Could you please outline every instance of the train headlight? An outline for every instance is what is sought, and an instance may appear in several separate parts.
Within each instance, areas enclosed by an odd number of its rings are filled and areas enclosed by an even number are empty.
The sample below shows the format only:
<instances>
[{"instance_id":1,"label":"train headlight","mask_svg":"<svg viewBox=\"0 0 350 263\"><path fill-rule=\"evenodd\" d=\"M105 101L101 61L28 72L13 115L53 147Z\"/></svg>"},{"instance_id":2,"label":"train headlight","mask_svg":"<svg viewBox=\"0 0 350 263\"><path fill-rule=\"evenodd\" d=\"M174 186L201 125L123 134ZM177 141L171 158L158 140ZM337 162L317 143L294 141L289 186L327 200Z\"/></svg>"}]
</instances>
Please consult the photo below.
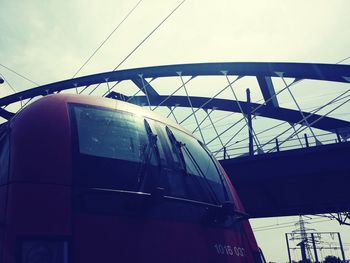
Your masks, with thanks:
<instances>
[{"instance_id":1,"label":"train headlight","mask_svg":"<svg viewBox=\"0 0 350 263\"><path fill-rule=\"evenodd\" d=\"M52 239L44 238L42 239L23 239L20 243L20 261L18 262L25 263L69 263L69 243L67 240L57 239Z\"/></svg>"}]
</instances>

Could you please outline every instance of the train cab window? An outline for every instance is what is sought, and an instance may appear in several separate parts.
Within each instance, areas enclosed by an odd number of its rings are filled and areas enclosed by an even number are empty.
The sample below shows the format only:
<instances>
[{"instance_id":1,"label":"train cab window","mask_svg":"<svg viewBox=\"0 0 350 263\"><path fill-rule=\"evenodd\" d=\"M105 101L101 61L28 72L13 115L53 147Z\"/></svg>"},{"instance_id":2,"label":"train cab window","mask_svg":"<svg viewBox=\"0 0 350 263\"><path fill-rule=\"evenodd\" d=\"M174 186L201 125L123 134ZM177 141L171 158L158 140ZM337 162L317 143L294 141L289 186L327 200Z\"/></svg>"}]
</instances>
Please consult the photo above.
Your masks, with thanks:
<instances>
[{"instance_id":1,"label":"train cab window","mask_svg":"<svg viewBox=\"0 0 350 263\"><path fill-rule=\"evenodd\" d=\"M120 190L125 190L135 192L151 193L155 190L160 188L164 189L164 195L169 198L177 198L213 204L220 204L226 201L231 201L228 188L208 150L197 140L186 133L157 121L143 118L127 112L89 106L72 105L73 134L75 134L74 159L74 183L80 187L97 188Z\"/></svg>"},{"instance_id":2,"label":"train cab window","mask_svg":"<svg viewBox=\"0 0 350 263\"><path fill-rule=\"evenodd\" d=\"M7 127L1 125L0 130L0 184L3 184L7 183L9 170L9 133Z\"/></svg>"},{"instance_id":3,"label":"train cab window","mask_svg":"<svg viewBox=\"0 0 350 263\"><path fill-rule=\"evenodd\" d=\"M141 117L126 112L88 106L83 106L73 105L73 124L77 139L72 141L77 141L75 147L75 182L80 186L135 191L142 191L149 192L152 184L152 177L151 175L155 173L160 161L164 160L163 153L160 147L159 154L154 151L159 147L153 147L158 143L152 129L153 123L146 121Z\"/></svg>"},{"instance_id":4,"label":"train cab window","mask_svg":"<svg viewBox=\"0 0 350 263\"><path fill-rule=\"evenodd\" d=\"M90 108L84 108L76 107L75 109L79 138L79 150L82 154L115 159L121 159L131 161L141 161L141 156L142 146L146 144L147 139L142 119L130 114L125 113L121 114L119 112Z\"/></svg>"},{"instance_id":5,"label":"train cab window","mask_svg":"<svg viewBox=\"0 0 350 263\"><path fill-rule=\"evenodd\" d=\"M229 195L227 186L214 161L209 152L199 141L185 133L174 128L165 127L166 132L172 159L173 172L168 174L168 194L174 196L199 201L211 203L220 203L231 200Z\"/></svg>"}]
</instances>

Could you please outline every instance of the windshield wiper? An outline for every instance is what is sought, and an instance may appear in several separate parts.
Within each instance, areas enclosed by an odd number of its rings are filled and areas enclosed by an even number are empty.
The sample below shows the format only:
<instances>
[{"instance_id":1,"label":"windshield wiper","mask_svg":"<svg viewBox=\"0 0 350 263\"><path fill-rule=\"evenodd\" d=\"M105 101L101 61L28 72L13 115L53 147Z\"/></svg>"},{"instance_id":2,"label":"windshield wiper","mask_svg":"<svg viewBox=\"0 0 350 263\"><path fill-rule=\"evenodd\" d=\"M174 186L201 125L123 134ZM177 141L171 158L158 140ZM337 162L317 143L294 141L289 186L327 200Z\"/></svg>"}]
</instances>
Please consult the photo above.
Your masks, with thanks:
<instances>
[{"instance_id":1,"label":"windshield wiper","mask_svg":"<svg viewBox=\"0 0 350 263\"><path fill-rule=\"evenodd\" d=\"M172 131L167 127L166 128L167 132L170 140L177 150L179 154L183 164L185 173L189 176L189 172L187 171L185 158L183 154L182 148L186 149L185 150L184 152L185 152L191 161L195 168L199 174L204 180L207 186L210 195L212 199L215 203L220 204L219 200L209 181L203 172L198 163L193 156L186 145L186 144L176 139Z\"/></svg>"},{"instance_id":2,"label":"windshield wiper","mask_svg":"<svg viewBox=\"0 0 350 263\"><path fill-rule=\"evenodd\" d=\"M229 201L230 202L224 202L221 206L221 213L224 217L228 215L233 216L234 216L235 220L238 221L251 218L250 217L249 214L246 213L242 211L237 210L235 205L234 203Z\"/></svg>"},{"instance_id":3,"label":"windshield wiper","mask_svg":"<svg viewBox=\"0 0 350 263\"><path fill-rule=\"evenodd\" d=\"M214 190L211 186L209 181L202 170L192 154L186 145L187 144L182 144L186 152L192 161L196 166L196 168L200 173L202 177L203 177L217 202L220 206L220 210L222 210L218 213L224 216L224 217L228 216L232 216L236 217L237 220L241 220L248 219L249 215L241 211L236 210L236 208L235 204L231 201L225 201L222 203L220 203ZM229 200L228 197L228 193L226 188L225 187L223 179L221 174L218 170L219 177L227 200ZM203 145L201 145L204 150L209 154Z\"/></svg>"},{"instance_id":4,"label":"windshield wiper","mask_svg":"<svg viewBox=\"0 0 350 263\"><path fill-rule=\"evenodd\" d=\"M151 160L152 154L155 153L159 171L158 174L160 175L161 166L161 162L160 155L158 147L157 142L158 139L156 134L154 134L147 120L145 118L144 122L145 128L148 138L148 143L147 143L142 151L142 157L143 157L142 161L142 165L139 173L138 180L138 190L140 190L145 179L145 176L147 168Z\"/></svg>"},{"instance_id":5,"label":"windshield wiper","mask_svg":"<svg viewBox=\"0 0 350 263\"><path fill-rule=\"evenodd\" d=\"M187 170L186 163L183 153L181 149L182 145L182 143L178 141L177 140L174 135L172 131L166 126L166 131L169 139L179 158L181 163L181 170L184 174L188 176L189 174Z\"/></svg>"},{"instance_id":6,"label":"windshield wiper","mask_svg":"<svg viewBox=\"0 0 350 263\"><path fill-rule=\"evenodd\" d=\"M201 146L206 152L214 164L219 176L220 181L222 185L223 191L224 191L226 200L229 202L230 199L228 191L225 185L224 178L223 174L219 167L217 166L216 161L212 156L210 152L205 145L201 142L198 143L201 145Z\"/></svg>"},{"instance_id":7,"label":"windshield wiper","mask_svg":"<svg viewBox=\"0 0 350 263\"><path fill-rule=\"evenodd\" d=\"M217 196L217 195L214 190L210 184L209 180L208 179L204 173L196 160L188 148L185 143L182 143L182 147L186 150L185 151L197 170L206 183L213 199L214 199L217 204L220 204L220 202Z\"/></svg>"}]
</instances>

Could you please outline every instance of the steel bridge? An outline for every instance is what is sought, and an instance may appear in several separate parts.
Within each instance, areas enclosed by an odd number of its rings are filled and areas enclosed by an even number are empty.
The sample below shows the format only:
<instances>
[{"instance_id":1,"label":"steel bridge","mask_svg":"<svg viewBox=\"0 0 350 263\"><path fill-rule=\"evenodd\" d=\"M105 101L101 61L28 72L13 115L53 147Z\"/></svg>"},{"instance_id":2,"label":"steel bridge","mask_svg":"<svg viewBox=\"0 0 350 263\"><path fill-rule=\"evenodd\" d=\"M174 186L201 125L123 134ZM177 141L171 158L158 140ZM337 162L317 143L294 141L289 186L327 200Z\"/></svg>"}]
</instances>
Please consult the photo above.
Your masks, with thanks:
<instances>
[{"instance_id":1,"label":"steel bridge","mask_svg":"<svg viewBox=\"0 0 350 263\"><path fill-rule=\"evenodd\" d=\"M62 92L101 96L125 101L143 106L173 119L201 139L222 163L238 191L249 214L253 217L263 217L287 215L334 213L343 218L348 218L350 209L350 197L348 190L350 179L350 167L348 159L350 146L347 140L350 135L350 109L349 105L350 81L350 65L334 64L237 62L209 63L159 66L113 71L80 77L57 82L33 88L0 98L0 116L5 119L9 119L19 110L39 97Z\"/></svg>"}]
</instances>

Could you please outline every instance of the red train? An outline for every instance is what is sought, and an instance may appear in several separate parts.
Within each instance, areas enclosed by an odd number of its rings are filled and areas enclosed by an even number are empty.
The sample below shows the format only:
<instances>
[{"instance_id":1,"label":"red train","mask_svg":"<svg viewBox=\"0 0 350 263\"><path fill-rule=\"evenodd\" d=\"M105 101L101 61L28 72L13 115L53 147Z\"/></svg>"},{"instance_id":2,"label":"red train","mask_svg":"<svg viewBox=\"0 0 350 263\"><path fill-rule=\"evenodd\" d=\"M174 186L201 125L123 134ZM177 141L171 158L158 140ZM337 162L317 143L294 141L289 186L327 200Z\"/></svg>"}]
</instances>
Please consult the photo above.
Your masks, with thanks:
<instances>
[{"instance_id":1,"label":"red train","mask_svg":"<svg viewBox=\"0 0 350 263\"><path fill-rule=\"evenodd\" d=\"M54 263L123 262L192 262L262 262L261 256L246 215L236 193L223 169L203 144L179 126L162 117L125 102L88 96L60 95L50 95L36 101L19 112L9 121L0 126L0 263Z\"/></svg>"}]
</instances>

